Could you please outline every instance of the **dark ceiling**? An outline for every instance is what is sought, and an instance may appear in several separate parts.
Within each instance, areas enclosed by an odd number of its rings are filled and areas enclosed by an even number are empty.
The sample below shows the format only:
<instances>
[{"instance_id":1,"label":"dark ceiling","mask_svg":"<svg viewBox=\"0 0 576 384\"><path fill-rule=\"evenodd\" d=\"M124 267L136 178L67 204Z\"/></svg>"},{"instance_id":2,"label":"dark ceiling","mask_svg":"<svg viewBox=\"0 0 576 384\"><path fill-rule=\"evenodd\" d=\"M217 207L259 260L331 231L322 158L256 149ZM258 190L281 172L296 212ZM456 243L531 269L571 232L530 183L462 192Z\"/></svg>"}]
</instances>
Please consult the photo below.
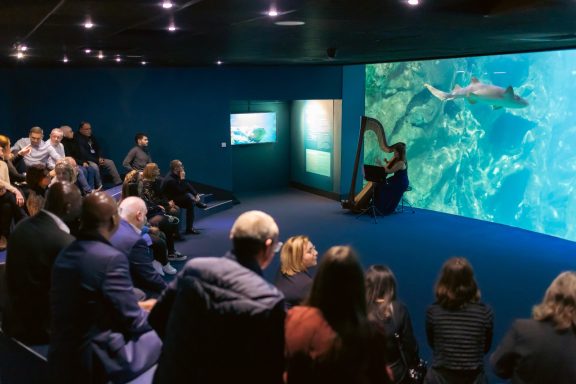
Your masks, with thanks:
<instances>
[{"instance_id":1,"label":"dark ceiling","mask_svg":"<svg viewBox=\"0 0 576 384\"><path fill-rule=\"evenodd\" d=\"M163 9L161 0L124 1L112 0L1 0L0 5L0 67L79 66L122 66L141 65L142 60L153 66L197 66L212 65L220 59L224 65L301 65L351 64L569 48L576 47L576 0L475 0L420 0L419 6L409 6L405 0L176 0L172 9ZM18 43L27 46L25 57L19 61L16 57ZM299 20L306 24L299 26L281 26L274 23ZM265 14L272 7L276 7L279 13L275 18ZM89 30L82 26L90 17L95 26ZM172 21L177 29L171 32L166 29ZM101 50L104 59L96 58ZM61 63L65 55L69 63ZM91 49L89 55L83 51L87 48Z\"/></svg>"}]
</instances>

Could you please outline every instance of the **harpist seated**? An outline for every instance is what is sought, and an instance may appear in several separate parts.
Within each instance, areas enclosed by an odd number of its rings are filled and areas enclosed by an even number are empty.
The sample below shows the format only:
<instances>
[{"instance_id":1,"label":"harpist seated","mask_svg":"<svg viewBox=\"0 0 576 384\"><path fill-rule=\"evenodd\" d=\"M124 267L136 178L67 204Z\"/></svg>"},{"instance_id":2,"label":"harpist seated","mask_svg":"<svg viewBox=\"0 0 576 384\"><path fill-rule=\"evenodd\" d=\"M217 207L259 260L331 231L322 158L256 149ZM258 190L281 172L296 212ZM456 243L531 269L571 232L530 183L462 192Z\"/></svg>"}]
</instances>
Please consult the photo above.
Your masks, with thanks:
<instances>
[{"instance_id":1,"label":"harpist seated","mask_svg":"<svg viewBox=\"0 0 576 384\"><path fill-rule=\"evenodd\" d=\"M394 153L393 157L387 163L384 167L386 174L392 174L386 178L385 182L376 185L375 198L375 205L382 215L387 215L393 213L401 200L402 196L409 186L409 182L407 169L406 150L406 144L402 142L398 142L389 147Z\"/></svg>"}]
</instances>

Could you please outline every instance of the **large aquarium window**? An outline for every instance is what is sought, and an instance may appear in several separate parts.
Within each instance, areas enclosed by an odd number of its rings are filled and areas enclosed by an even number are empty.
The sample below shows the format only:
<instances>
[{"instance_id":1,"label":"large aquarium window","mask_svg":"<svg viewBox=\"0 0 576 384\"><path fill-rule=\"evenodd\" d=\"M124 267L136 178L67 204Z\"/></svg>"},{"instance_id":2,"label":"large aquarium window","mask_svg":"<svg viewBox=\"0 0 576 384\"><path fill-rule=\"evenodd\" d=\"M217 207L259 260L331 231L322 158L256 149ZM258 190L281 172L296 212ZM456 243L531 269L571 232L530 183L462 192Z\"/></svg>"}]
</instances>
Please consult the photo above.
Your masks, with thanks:
<instances>
[{"instance_id":1,"label":"large aquarium window","mask_svg":"<svg viewBox=\"0 0 576 384\"><path fill-rule=\"evenodd\" d=\"M408 198L419 207L513 226L576 241L576 80L576 50L561 51L366 65L365 115L378 119L383 124L389 144L401 141L407 144L408 172L412 189ZM367 151L367 156L377 156L371 151Z\"/></svg>"}]
</instances>

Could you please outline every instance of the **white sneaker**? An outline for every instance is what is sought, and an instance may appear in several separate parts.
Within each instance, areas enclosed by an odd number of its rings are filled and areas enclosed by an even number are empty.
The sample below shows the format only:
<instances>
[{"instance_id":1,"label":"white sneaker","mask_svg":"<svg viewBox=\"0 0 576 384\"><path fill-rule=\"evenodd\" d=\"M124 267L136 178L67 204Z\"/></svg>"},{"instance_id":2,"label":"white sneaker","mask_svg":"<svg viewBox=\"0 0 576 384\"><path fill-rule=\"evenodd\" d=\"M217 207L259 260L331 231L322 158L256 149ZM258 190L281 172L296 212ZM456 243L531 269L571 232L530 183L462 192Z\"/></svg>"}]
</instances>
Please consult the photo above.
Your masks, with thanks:
<instances>
[{"instance_id":1,"label":"white sneaker","mask_svg":"<svg viewBox=\"0 0 576 384\"><path fill-rule=\"evenodd\" d=\"M171 261L182 261L187 259L187 256L180 253L181 252L176 251L173 253L168 255L167 258Z\"/></svg>"},{"instance_id":2,"label":"white sneaker","mask_svg":"<svg viewBox=\"0 0 576 384\"><path fill-rule=\"evenodd\" d=\"M157 260L153 260L152 263L154 268L156 272L162 276L166 275L165 274L163 268L163 266Z\"/></svg>"},{"instance_id":3,"label":"white sneaker","mask_svg":"<svg viewBox=\"0 0 576 384\"><path fill-rule=\"evenodd\" d=\"M172 275L177 273L177 271L169 262L162 267L163 271L167 274Z\"/></svg>"}]
</instances>

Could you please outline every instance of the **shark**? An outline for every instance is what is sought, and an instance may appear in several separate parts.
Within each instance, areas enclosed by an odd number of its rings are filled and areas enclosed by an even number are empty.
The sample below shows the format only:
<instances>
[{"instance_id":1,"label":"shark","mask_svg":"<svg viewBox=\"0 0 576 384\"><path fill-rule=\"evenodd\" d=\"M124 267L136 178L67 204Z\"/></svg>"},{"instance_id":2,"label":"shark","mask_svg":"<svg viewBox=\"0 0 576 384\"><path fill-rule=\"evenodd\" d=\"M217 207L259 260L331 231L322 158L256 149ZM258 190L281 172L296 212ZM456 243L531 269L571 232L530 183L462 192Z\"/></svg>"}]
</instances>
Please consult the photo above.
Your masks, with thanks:
<instances>
[{"instance_id":1,"label":"shark","mask_svg":"<svg viewBox=\"0 0 576 384\"><path fill-rule=\"evenodd\" d=\"M452 100L460 98L464 98L471 104L482 103L490 105L495 109L506 108L523 108L529 106L526 100L514 93L512 86L504 88L480 82L476 77L473 77L469 85L465 87L455 86L453 90L449 93L439 90L428 84L423 84L434 96L441 100Z\"/></svg>"}]
</instances>

